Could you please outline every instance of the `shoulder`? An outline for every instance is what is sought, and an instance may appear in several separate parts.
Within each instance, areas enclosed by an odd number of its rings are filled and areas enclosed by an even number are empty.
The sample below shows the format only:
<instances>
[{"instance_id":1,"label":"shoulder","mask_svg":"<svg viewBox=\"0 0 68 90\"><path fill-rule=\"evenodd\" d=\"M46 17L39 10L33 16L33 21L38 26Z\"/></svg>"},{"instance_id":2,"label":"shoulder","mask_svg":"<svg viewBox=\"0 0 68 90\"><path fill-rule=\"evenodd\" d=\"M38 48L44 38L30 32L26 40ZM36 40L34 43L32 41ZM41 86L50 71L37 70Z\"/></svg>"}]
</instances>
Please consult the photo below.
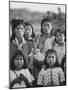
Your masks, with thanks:
<instances>
[{"instance_id":1,"label":"shoulder","mask_svg":"<svg viewBox=\"0 0 68 90\"><path fill-rule=\"evenodd\" d=\"M56 71L60 73L60 72L64 72L63 71L61 67L59 67L55 68Z\"/></svg>"},{"instance_id":2,"label":"shoulder","mask_svg":"<svg viewBox=\"0 0 68 90\"><path fill-rule=\"evenodd\" d=\"M11 70L10 71L10 82L12 82L16 77L15 73Z\"/></svg>"}]
</instances>

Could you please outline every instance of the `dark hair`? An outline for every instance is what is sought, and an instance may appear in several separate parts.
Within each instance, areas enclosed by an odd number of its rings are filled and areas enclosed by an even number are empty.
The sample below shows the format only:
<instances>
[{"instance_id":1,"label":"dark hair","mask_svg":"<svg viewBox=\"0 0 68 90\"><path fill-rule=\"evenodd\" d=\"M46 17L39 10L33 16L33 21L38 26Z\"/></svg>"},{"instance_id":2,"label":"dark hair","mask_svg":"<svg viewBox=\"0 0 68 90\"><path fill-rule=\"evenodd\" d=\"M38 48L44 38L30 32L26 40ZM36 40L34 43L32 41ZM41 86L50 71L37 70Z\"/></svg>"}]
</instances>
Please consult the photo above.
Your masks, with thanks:
<instances>
[{"instance_id":1,"label":"dark hair","mask_svg":"<svg viewBox=\"0 0 68 90\"><path fill-rule=\"evenodd\" d=\"M12 57L10 63L10 69L13 70L15 69L14 61L17 56L19 55L23 57L24 63L23 67L21 68L26 68L27 66L26 61L24 57L24 56L20 50L17 50Z\"/></svg>"},{"instance_id":2,"label":"dark hair","mask_svg":"<svg viewBox=\"0 0 68 90\"><path fill-rule=\"evenodd\" d=\"M43 34L44 33L42 27L43 23L46 22L51 22L51 19L49 18L44 18L43 20L42 18L41 25L41 33Z\"/></svg>"},{"instance_id":3,"label":"dark hair","mask_svg":"<svg viewBox=\"0 0 68 90\"><path fill-rule=\"evenodd\" d=\"M35 35L32 24L28 22L23 23L25 24L25 28L26 26L30 26L32 29L32 33L31 37L34 38L35 36ZM26 38L26 36L24 35L25 40Z\"/></svg>"},{"instance_id":4,"label":"dark hair","mask_svg":"<svg viewBox=\"0 0 68 90\"><path fill-rule=\"evenodd\" d=\"M57 52L53 49L48 49L46 53L46 54L44 62L45 63L47 68L49 67L49 66L46 61L46 57L47 57L49 53L54 53L56 57L56 64L55 62L54 67L59 67L60 66L58 62L57 56Z\"/></svg>"},{"instance_id":5,"label":"dark hair","mask_svg":"<svg viewBox=\"0 0 68 90\"><path fill-rule=\"evenodd\" d=\"M61 29L57 29L55 32L54 36L56 36L56 35L58 32L64 34L62 30Z\"/></svg>"},{"instance_id":6,"label":"dark hair","mask_svg":"<svg viewBox=\"0 0 68 90\"><path fill-rule=\"evenodd\" d=\"M19 25L21 24L24 25L24 20L20 19L14 19L11 21L12 33L11 42L15 37L15 28Z\"/></svg>"}]
</instances>

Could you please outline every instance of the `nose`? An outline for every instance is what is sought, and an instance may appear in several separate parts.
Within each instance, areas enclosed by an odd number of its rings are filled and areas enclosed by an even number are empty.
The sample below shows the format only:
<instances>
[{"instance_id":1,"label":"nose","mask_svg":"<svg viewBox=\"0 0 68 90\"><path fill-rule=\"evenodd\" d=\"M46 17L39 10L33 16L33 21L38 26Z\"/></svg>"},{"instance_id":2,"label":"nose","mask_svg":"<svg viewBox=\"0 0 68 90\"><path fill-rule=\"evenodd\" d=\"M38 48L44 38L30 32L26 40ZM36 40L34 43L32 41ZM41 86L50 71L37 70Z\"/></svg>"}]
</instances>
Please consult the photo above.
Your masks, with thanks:
<instances>
[{"instance_id":1,"label":"nose","mask_svg":"<svg viewBox=\"0 0 68 90\"><path fill-rule=\"evenodd\" d=\"M50 60L51 61L54 59L51 57Z\"/></svg>"}]
</instances>

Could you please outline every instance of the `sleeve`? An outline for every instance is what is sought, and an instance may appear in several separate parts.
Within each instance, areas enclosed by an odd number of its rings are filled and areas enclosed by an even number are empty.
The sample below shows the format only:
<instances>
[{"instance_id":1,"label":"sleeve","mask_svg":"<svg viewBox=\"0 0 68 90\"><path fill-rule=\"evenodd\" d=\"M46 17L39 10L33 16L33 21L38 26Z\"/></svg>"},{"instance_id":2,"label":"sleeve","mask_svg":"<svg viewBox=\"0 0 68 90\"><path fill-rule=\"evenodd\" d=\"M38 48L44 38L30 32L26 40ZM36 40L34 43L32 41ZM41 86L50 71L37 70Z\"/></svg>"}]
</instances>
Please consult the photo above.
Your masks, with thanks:
<instances>
[{"instance_id":1,"label":"sleeve","mask_svg":"<svg viewBox=\"0 0 68 90\"><path fill-rule=\"evenodd\" d=\"M27 78L30 83L33 81L34 81L34 77L33 76L29 71L30 70L26 69Z\"/></svg>"},{"instance_id":2,"label":"sleeve","mask_svg":"<svg viewBox=\"0 0 68 90\"><path fill-rule=\"evenodd\" d=\"M10 70L10 84L16 77L16 76L12 70Z\"/></svg>"},{"instance_id":3,"label":"sleeve","mask_svg":"<svg viewBox=\"0 0 68 90\"><path fill-rule=\"evenodd\" d=\"M39 85L43 85L43 72L41 70L38 76L38 79L37 84Z\"/></svg>"},{"instance_id":4,"label":"sleeve","mask_svg":"<svg viewBox=\"0 0 68 90\"><path fill-rule=\"evenodd\" d=\"M60 82L64 82L65 80L65 78L63 70L60 68L59 71L59 76Z\"/></svg>"}]
</instances>

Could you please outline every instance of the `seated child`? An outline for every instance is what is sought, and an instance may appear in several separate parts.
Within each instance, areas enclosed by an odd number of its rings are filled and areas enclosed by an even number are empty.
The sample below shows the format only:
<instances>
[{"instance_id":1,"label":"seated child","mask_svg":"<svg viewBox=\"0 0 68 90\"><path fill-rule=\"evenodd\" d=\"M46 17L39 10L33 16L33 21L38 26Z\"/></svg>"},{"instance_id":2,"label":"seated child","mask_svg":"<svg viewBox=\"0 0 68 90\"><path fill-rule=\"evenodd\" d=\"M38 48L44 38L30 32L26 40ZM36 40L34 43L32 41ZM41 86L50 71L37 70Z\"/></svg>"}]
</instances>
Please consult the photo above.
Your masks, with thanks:
<instances>
[{"instance_id":1,"label":"seated child","mask_svg":"<svg viewBox=\"0 0 68 90\"><path fill-rule=\"evenodd\" d=\"M15 54L14 54L10 63L10 88L18 88L27 87L31 87L32 85L33 80L34 82L34 78L30 73L27 67L25 66L27 66L23 55L21 51L17 50L19 51L15 52Z\"/></svg>"},{"instance_id":2,"label":"seated child","mask_svg":"<svg viewBox=\"0 0 68 90\"><path fill-rule=\"evenodd\" d=\"M64 33L60 30L58 29L55 33L55 38L54 42L53 49L56 50L57 54L58 62L61 66L62 60L62 59L65 55L65 38Z\"/></svg>"},{"instance_id":3,"label":"seated child","mask_svg":"<svg viewBox=\"0 0 68 90\"><path fill-rule=\"evenodd\" d=\"M37 84L39 86L53 86L64 85L65 78L64 75L62 68L60 67L59 66L57 62L57 54L55 50L53 49L49 49L46 53L45 62L46 68L42 68L40 72L39 72Z\"/></svg>"}]
</instances>

